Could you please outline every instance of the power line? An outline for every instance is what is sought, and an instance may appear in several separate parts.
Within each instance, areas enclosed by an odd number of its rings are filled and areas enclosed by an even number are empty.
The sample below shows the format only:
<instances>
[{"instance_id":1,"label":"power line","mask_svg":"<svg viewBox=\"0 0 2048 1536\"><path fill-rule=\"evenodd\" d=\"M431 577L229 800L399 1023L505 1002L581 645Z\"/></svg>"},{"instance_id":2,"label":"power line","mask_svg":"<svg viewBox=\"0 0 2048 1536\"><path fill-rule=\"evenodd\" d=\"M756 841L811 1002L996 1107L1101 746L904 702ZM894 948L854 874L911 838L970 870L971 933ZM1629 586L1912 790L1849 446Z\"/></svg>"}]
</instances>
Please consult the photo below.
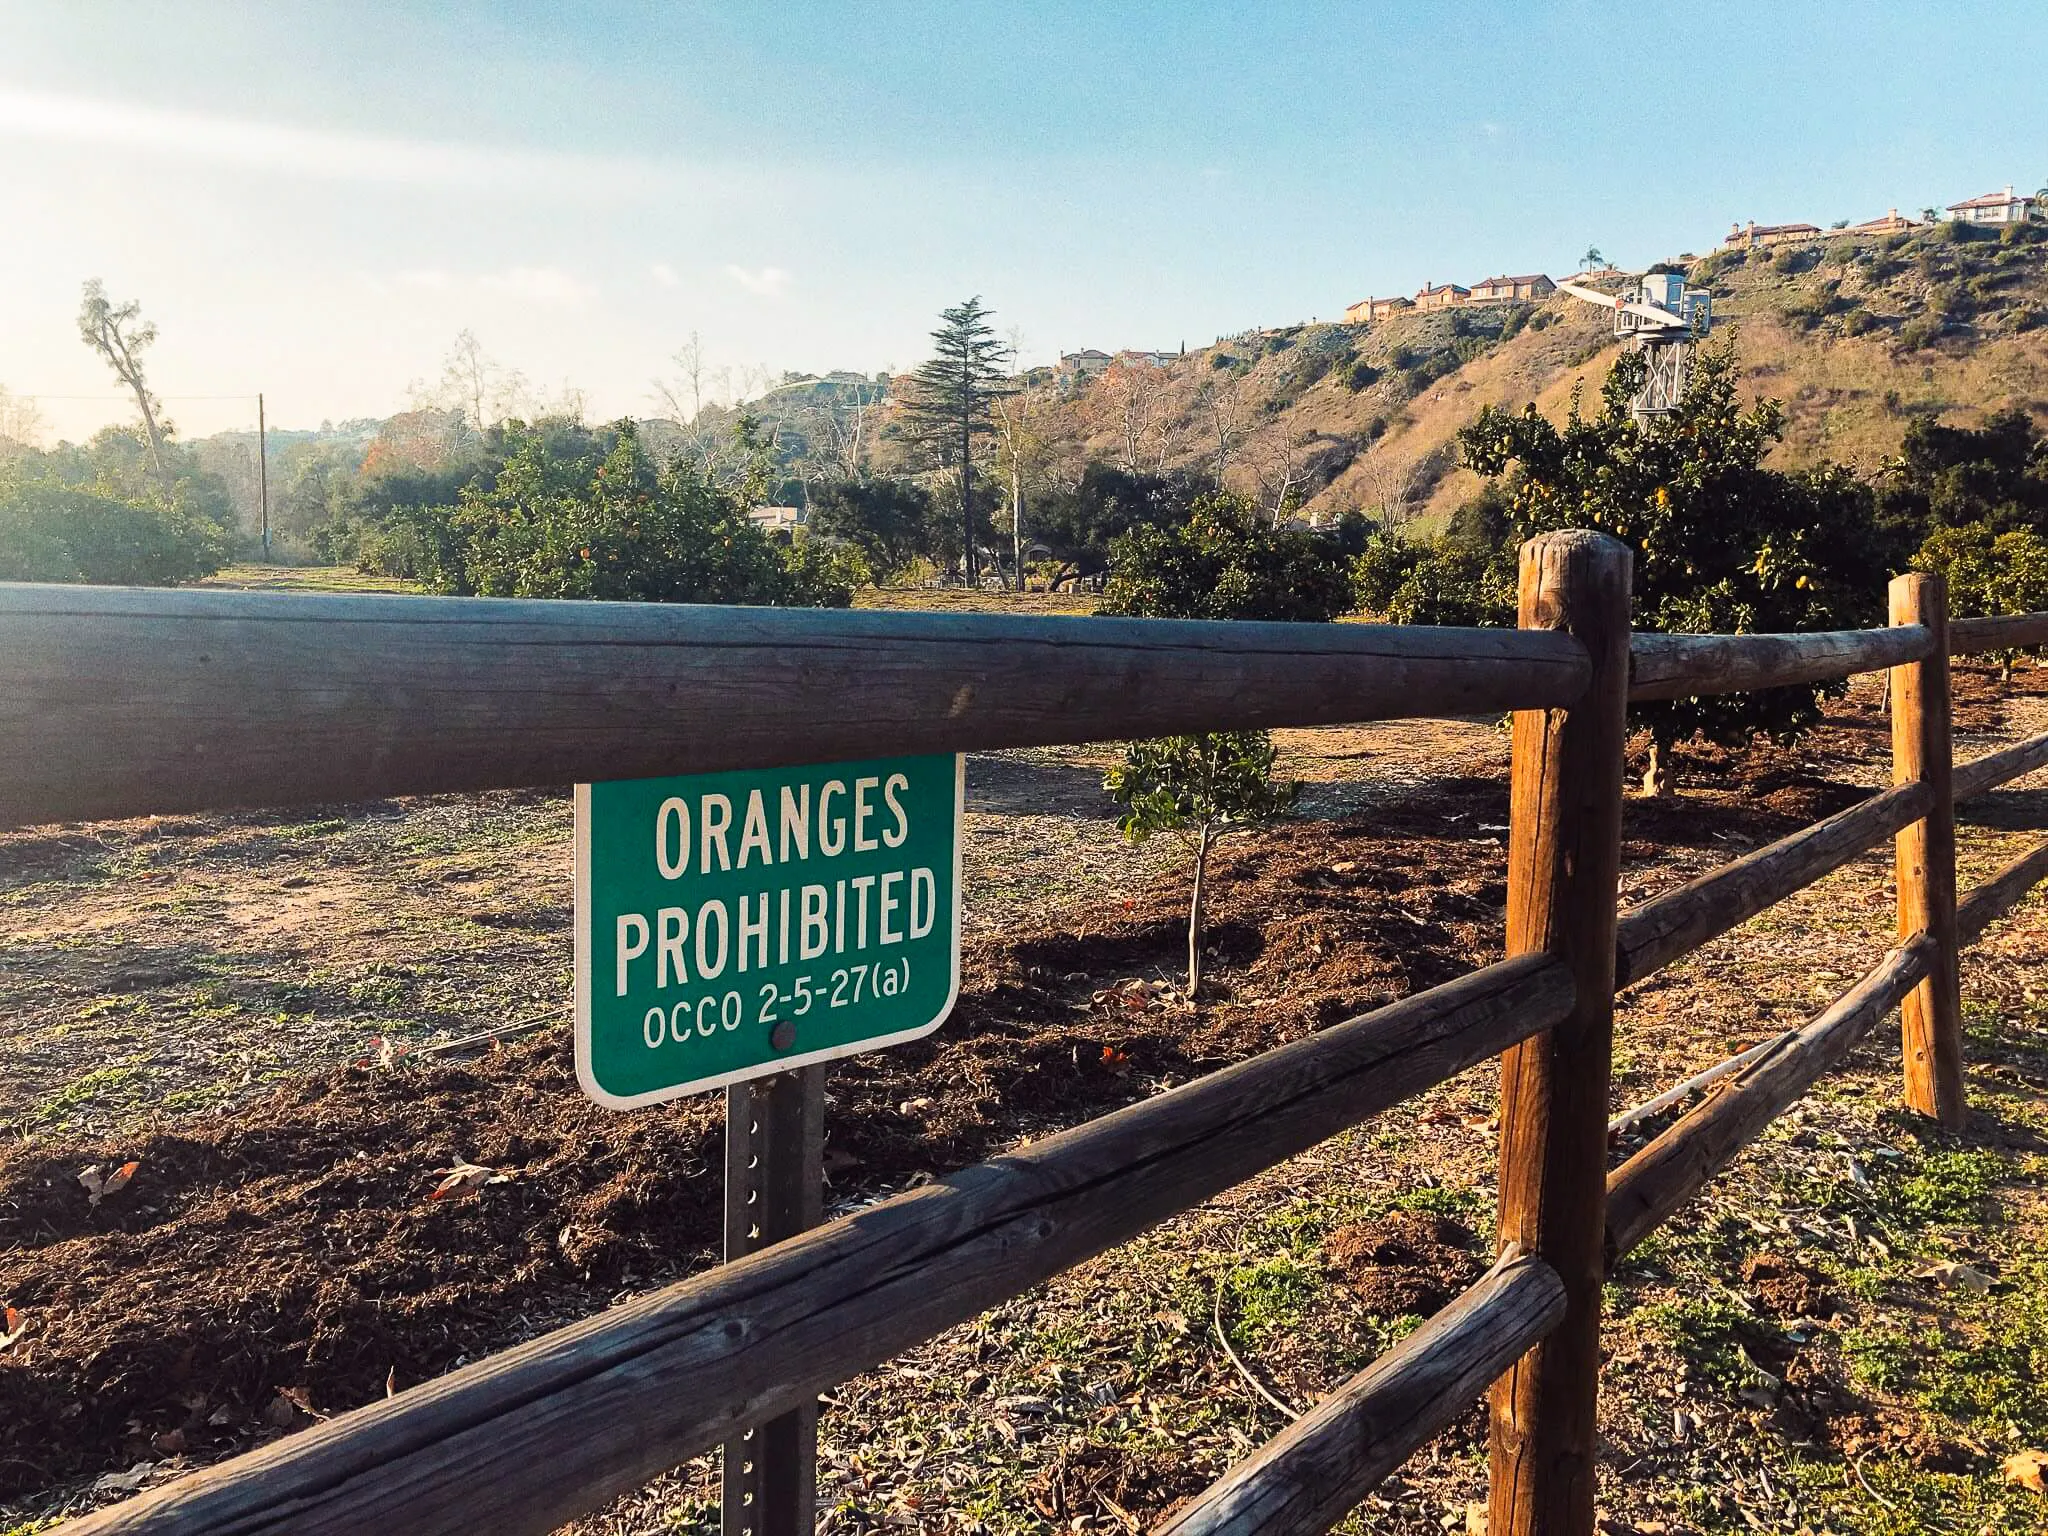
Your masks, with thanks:
<instances>
[{"instance_id":1,"label":"power line","mask_svg":"<svg viewBox=\"0 0 2048 1536\"><path fill-rule=\"evenodd\" d=\"M26 392L7 389L8 394L14 398L70 401L133 402L133 394L80 395ZM161 401L206 401L251 400L258 398L256 392L248 394L203 394L154 396Z\"/></svg>"}]
</instances>

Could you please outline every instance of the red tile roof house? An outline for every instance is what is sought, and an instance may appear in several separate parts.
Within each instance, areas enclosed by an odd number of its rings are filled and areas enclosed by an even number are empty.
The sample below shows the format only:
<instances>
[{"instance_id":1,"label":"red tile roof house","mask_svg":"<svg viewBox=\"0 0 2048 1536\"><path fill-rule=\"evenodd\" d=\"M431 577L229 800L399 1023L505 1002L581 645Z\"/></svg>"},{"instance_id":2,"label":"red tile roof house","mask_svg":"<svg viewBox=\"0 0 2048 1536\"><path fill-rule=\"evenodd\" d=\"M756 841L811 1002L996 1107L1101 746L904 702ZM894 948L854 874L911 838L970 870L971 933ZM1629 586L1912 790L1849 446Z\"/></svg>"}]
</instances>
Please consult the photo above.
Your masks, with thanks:
<instances>
[{"instance_id":1,"label":"red tile roof house","mask_svg":"<svg viewBox=\"0 0 2048 1536\"><path fill-rule=\"evenodd\" d=\"M1723 244L1733 247L1755 248L1819 238L1824 232L1817 226L1806 223L1775 225L1759 225L1752 221L1746 225L1734 225Z\"/></svg>"},{"instance_id":2,"label":"red tile roof house","mask_svg":"<svg viewBox=\"0 0 2048 1536\"><path fill-rule=\"evenodd\" d=\"M1955 222L1999 226L2026 222L2031 218L2032 208L2029 200L2016 195L2009 184L2002 193L1988 194L1949 206L1947 210Z\"/></svg>"},{"instance_id":3,"label":"red tile roof house","mask_svg":"<svg viewBox=\"0 0 2048 1536\"><path fill-rule=\"evenodd\" d=\"M1461 305L1470 299L1472 290L1455 284L1436 285L1426 284L1416 295L1415 306L1418 310L1433 310Z\"/></svg>"},{"instance_id":4,"label":"red tile roof house","mask_svg":"<svg viewBox=\"0 0 2048 1536\"><path fill-rule=\"evenodd\" d=\"M1900 214L1894 207L1883 217L1852 225L1846 232L1853 235L1878 235L1904 232L1921 227L1921 221Z\"/></svg>"},{"instance_id":5,"label":"red tile roof house","mask_svg":"<svg viewBox=\"0 0 2048 1536\"><path fill-rule=\"evenodd\" d=\"M1345 322L1353 324L1368 323L1386 318L1401 310L1414 307L1413 301L1403 296L1382 298L1375 297L1362 300L1348 307L1344 313Z\"/></svg>"},{"instance_id":6,"label":"red tile roof house","mask_svg":"<svg viewBox=\"0 0 2048 1536\"><path fill-rule=\"evenodd\" d=\"M1555 292L1557 286L1545 273L1517 276L1501 276L1489 278L1473 286L1470 297L1472 302L1501 302L1517 300L1540 300Z\"/></svg>"}]
</instances>

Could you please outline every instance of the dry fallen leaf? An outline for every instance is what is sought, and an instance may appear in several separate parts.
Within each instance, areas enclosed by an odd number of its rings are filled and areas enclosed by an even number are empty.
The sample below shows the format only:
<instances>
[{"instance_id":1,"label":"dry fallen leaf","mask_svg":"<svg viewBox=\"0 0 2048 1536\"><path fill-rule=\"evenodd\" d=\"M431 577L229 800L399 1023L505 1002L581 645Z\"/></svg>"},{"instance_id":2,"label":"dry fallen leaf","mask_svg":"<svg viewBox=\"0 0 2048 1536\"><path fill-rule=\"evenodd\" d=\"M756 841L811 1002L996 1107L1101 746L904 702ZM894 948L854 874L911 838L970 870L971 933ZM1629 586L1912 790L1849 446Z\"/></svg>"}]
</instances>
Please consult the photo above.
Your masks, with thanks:
<instances>
[{"instance_id":1,"label":"dry fallen leaf","mask_svg":"<svg viewBox=\"0 0 2048 1536\"><path fill-rule=\"evenodd\" d=\"M1987 1295L1992 1288L1993 1282L1991 1277L1966 1264L1945 1261L1919 1270L1917 1278L1933 1280L1944 1285L1966 1290L1978 1295Z\"/></svg>"},{"instance_id":2,"label":"dry fallen leaf","mask_svg":"<svg viewBox=\"0 0 2048 1536\"><path fill-rule=\"evenodd\" d=\"M141 1488L148 1479L155 1466L154 1462L145 1461L136 1463L126 1472L111 1472L103 1475L94 1482L93 1489L94 1493L132 1493Z\"/></svg>"},{"instance_id":3,"label":"dry fallen leaf","mask_svg":"<svg viewBox=\"0 0 2048 1536\"><path fill-rule=\"evenodd\" d=\"M2048 1453L2040 1450L2025 1450L2007 1457L2002 1464L2002 1472L2006 1481L2048 1495Z\"/></svg>"},{"instance_id":4,"label":"dry fallen leaf","mask_svg":"<svg viewBox=\"0 0 2048 1536\"><path fill-rule=\"evenodd\" d=\"M458 1160L451 1168L444 1170L440 1183L429 1197L435 1200L477 1189L486 1185L508 1182L510 1175L495 1169Z\"/></svg>"},{"instance_id":5,"label":"dry fallen leaf","mask_svg":"<svg viewBox=\"0 0 2048 1536\"><path fill-rule=\"evenodd\" d=\"M115 1169L112 1173L103 1173L98 1165L88 1166L77 1175L78 1181L88 1190L90 1206L97 1207L103 1199L117 1193L129 1183L139 1166L139 1162L132 1160Z\"/></svg>"}]
</instances>

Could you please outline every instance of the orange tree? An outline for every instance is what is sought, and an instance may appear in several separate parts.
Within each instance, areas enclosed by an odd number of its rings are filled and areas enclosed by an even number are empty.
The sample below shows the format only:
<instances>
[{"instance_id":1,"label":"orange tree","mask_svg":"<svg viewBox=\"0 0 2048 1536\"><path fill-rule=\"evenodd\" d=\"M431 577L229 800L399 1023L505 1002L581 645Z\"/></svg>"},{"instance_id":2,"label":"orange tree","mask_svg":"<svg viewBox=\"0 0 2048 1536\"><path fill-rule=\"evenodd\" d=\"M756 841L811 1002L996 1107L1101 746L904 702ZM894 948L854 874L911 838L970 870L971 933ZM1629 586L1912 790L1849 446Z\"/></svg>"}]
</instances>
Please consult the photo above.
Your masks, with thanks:
<instances>
[{"instance_id":1,"label":"orange tree","mask_svg":"<svg viewBox=\"0 0 2048 1536\"><path fill-rule=\"evenodd\" d=\"M1838 465L1793 474L1766 467L1762 460L1784 433L1783 407L1767 398L1745 406L1737 397L1731 346L1696 352L1689 384L1676 410L1640 426L1629 413L1645 364L1638 354L1622 356L1604 383L1599 414L1583 416L1576 397L1562 426L1528 408L1518 415L1490 406L1460 434L1468 465L1499 484L1509 535L1497 558L1511 563L1515 544L1545 530L1594 527L1620 538L1634 550L1634 618L1639 629L1662 631L1740 633L1848 628L1881 621L1886 578L1904 566L1910 548L1877 519L1870 489ZM1653 741L1646 791L1663 789L1670 746L1697 737L1736 747L1759 735L1788 743L1819 719L1821 700L1844 686L1831 683L1643 704L1634 713ZM1512 591L1511 582L1496 579L1495 591Z\"/></svg>"}]
</instances>

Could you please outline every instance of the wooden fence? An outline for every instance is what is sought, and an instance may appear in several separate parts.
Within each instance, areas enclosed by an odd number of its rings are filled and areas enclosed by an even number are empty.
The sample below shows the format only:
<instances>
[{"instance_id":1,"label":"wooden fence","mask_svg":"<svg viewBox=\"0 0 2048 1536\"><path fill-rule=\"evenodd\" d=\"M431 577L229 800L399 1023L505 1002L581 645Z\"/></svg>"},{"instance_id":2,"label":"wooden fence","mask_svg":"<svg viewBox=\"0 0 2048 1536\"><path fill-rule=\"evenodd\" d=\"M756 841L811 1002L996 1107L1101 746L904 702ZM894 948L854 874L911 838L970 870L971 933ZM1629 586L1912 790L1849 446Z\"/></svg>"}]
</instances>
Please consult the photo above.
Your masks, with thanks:
<instances>
[{"instance_id":1,"label":"wooden fence","mask_svg":"<svg viewBox=\"0 0 2048 1536\"><path fill-rule=\"evenodd\" d=\"M1903 1006L1906 1103L1950 1126L1964 1118L1957 952L2048 872L2047 843L1957 901L1953 804L2048 763L2048 734L1959 767L1950 763L1949 657L2048 644L2048 614L1947 622L1938 578L1899 577L1887 629L1810 635L1630 635L1628 552L1601 535L1562 532L1523 548L1518 630L1206 623L20 587L0 587L0 824L558 783L903 753L1045 745L1184 731L1514 711L1507 959L940 1180L110 1508L66 1528L87 1533L543 1533L847 1379L1485 1060L1502 1058L1499 1261L1483 1280L1165 1523L1170 1533L1324 1532L1490 1385L1494 1536L1583 1536L1593 1530L1601 1283L1615 1261L1676 1210L1889 1012ZM1627 703L1840 678L1890 668L1895 787L1624 913L1616 912ZM1728 1065L1711 1095L1615 1170L1606 1166L1614 996L1889 837L1897 845L1899 943L1828 1010Z\"/></svg>"}]
</instances>

